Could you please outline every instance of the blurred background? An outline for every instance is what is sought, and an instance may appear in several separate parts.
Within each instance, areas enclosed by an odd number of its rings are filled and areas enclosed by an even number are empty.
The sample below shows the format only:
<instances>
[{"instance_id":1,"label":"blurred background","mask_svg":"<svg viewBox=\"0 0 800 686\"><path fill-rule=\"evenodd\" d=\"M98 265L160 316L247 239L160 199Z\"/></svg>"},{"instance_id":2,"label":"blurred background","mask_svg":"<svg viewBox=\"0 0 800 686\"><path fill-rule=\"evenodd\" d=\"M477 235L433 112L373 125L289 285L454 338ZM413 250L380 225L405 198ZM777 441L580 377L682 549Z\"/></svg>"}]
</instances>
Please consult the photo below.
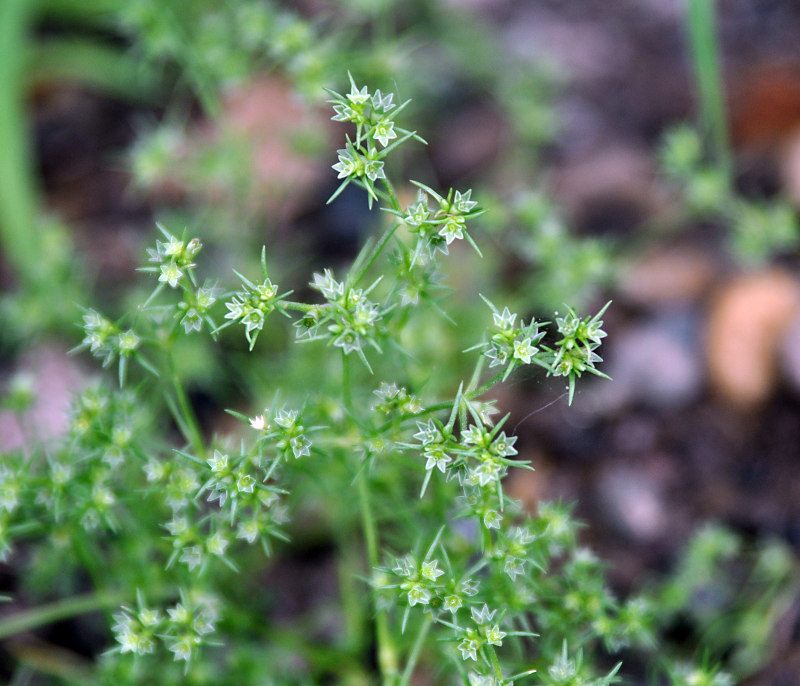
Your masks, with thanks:
<instances>
[{"instance_id":1,"label":"blurred background","mask_svg":"<svg viewBox=\"0 0 800 686\"><path fill-rule=\"evenodd\" d=\"M745 549L773 541L790 553L790 575L764 605L734 608L745 619L723 628L766 638L746 684L800 685L800 583L795 566L800 544L800 291L797 214L800 197L800 5L794 0L720 0L716 4L678 0L451 0L164 2L153 0L3 0L0 12L0 384L27 378L37 398L29 419L52 436L63 430L69 393L86 383L88 364L64 354L82 339L79 305L95 304L112 312L142 293L136 274L156 223L203 238L217 273L256 268L260 246L266 243L285 280L302 289L312 269L345 263L380 220L357 189L324 206L337 183L331 168L342 134L330 120L323 87L346 89L348 69L357 82L413 99L405 118L429 143L403 154L404 172L436 187L471 188L489 211L478 231L486 260L459 251L449 267L459 306L468 313L489 282L522 312L548 318L565 303L593 312L609 300L603 370L615 380L584 382L571 409L553 379L514 377L499 400L537 472L514 475L511 492L532 508L540 499L575 501L586 543L607 561L611 583L620 593L679 568L680 553L692 533L710 521L731 528ZM194 402L209 424L225 429L221 409L255 393L235 353L209 366L209 350L197 348L184 357ZM22 434L13 413L0 413L0 442L6 451L19 445ZM711 32L703 32L702 6L711 12Z\"/></svg>"}]
</instances>

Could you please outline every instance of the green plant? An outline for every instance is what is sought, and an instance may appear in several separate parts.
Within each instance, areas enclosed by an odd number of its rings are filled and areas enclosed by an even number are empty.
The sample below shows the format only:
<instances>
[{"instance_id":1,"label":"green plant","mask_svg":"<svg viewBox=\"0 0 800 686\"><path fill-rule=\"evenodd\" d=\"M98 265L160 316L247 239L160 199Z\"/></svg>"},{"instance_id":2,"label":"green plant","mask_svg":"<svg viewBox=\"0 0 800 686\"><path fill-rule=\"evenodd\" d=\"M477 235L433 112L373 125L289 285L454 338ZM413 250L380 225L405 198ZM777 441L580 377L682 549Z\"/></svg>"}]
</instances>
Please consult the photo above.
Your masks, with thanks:
<instances>
[{"instance_id":1,"label":"green plant","mask_svg":"<svg viewBox=\"0 0 800 686\"><path fill-rule=\"evenodd\" d=\"M796 249L800 239L800 227L795 209L785 198L756 199L746 198L736 190L734 161L730 146L719 45L716 33L715 0L691 0L687 6L687 26L689 37L689 52L695 77L698 106L698 127L677 126L666 132L661 149L662 168L670 180L679 188L690 215L697 218L708 218L721 223L730 231L730 243L736 258L745 265L760 265L773 255Z\"/></svg>"},{"instance_id":2,"label":"green plant","mask_svg":"<svg viewBox=\"0 0 800 686\"><path fill-rule=\"evenodd\" d=\"M385 218L379 237L369 239L343 276L326 269L313 275L304 299L281 287L267 248L261 251L261 275L241 274L235 291L203 278L202 241L163 228L143 270L154 281L151 295L114 319L90 308L84 312L82 349L117 371L117 387L99 381L76 397L67 437L55 445L40 445L33 432L25 449L5 456L0 473L0 555L10 561L14 544L30 547L25 592L59 600L0 622L0 637L97 608L111 612L108 650L85 670L65 661L28 659L23 669L43 670L69 683L308 683L315 682L408 684L419 671L438 683L488 684L535 683L559 686L613 683L621 666L612 655L629 646L657 657L672 684L725 684L725 677L710 662L688 667L669 661L658 643L663 597L651 593L620 600L608 589L601 561L580 544L570 505L543 502L530 514L505 492L505 478L511 469L529 468L489 392L519 370L534 368L567 384L570 401L583 372L597 375L604 311L583 318L570 307L551 326L484 299L482 334L464 354L472 368L461 379L444 360L460 354L444 331L455 327L443 275L449 257L467 245L480 254L475 220L483 211L469 189L441 192L416 181L413 202L402 204L389 162L398 146L421 138L397 122L404 107L390 94L359 87L352 78L349 93L330 92L336 118L352 128L334 166L343 184L360 185ZM234 354L237 329L253 355L265 359L257 409L230 410L239 425L222 433L197 418L180 364L196 337L211 335ZM324 572L337 581L303 613L276 610L277 599L294 591L264 579L272 564L320 539L329 540L333 550ZM8 404L21 412L29 396L21 383ZM293 330L296 344L274 344ZM283 328L277 315L295 322Z\"/></svg>"}]
</instances>

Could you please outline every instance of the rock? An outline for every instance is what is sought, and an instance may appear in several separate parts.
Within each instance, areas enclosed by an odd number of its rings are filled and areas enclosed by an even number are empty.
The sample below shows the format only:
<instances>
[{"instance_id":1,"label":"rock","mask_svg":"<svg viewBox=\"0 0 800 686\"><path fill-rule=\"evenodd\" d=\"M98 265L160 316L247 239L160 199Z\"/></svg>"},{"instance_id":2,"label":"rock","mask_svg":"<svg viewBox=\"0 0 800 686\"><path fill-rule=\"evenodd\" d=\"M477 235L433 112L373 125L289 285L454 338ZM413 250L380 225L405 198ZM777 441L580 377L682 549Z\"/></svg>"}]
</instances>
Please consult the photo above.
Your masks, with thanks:
<instances>
[{"instance_id":1,"label":"rock","mask_svg":"<svg viewBox=\"0 0 800 686\"><path fill-rule=\"evenodd\" d=\"M800 313L797 313L788 328L781 345L780 354L780 365L783 376L789 387L791 387L795 392L800 393Z\"/></svg>"},{"instance_id":2,"label":"rock","mask_svg":"<svg viewBox=\"0 0 800 686\"><path fill-rule=\"evenodd\" d=\"M288 83L272 75L263 75L226 92L219 116L213 119L202 119L190 125L186 131L165 132L169 163L146 185L151 196L160 202L179 202L187 196L218 205L232 204L272 216L291 216L313 196L320 182L329 178L330 163L314 153L332 149L334 132L342 136L344 128L337 132L328 115L302 102L292 91Z\"/></svg>"},{"instance_id":3,"label":"rock","mask_svg":"<svg viewBox=\"0 0 800 686\"><path fill-rule=\"evenodd\" d=\"M779 268L736 277L722 288L712 305L708 323L707 342L707 357L709 380L712 389L724 402L743 410L753 409L764 402L774 390L778 377L778 355L784 338L800 307L800 284L794 277Z\"/></svg>"},{"instance_id":4,"label":"rock","mask_svg":"<svg viewBox=\"0 0 800 686\"><path fill-rule=\"evenodd\" d=\"M580 402L579 410L592 414L609 415L630 404L643 405L660 409L673 408L687 404L698 394L702 385L702 356L694 343L696 326L692 317L681 312L667 312L643 324L634 325L609 338L604 355L607 363L599 367L612 378L612 382L597 382Z\"/></svg>"},{"instance_id":5,"label":"rock","mask_svg":"<svg viewBox=\"0 0 800 686\"><path fill-rule=\"evenodd\" d=\"M651 542L657 539L665 532L668 520L665 502L654 479L643 470L620 465L612 465L605 469L600 478L598 493L599 504L610 524L623 535L630 539L642 542Z\"/></svg>"},{"instance_id":6,"label":"rock","mask_svg":"<svg viewBox=\"0 0 800 686\"><path fill-rule=\"evenodd\" d=\"M555 195L574 224L577 233L584 235L607 236L627 236L638 228L643 221L659 216L669 207L669 196L654 168L652 159L647 151L635 147L618 145L607 147L561 168L553 177L553 189Z\"/></svg>"},{"instance_id":7,"label":"rock","mask_svg":"<svg viewBox=\"0 0 800 686\"><path fill-rule=\"evenodd\" d=\"M792 136L788 137L783 147L782 153L781 166L782 185L786 194L793 202L795 206L800 207L800 126L795 131Z\"/></svg>"},{"instance_id":8,"label":"rock","mask_svg":"<svg viewBox=\"0 0 800 686\"><path fill-rule=\"evenodd\" d=\"M20 423L18 416L9 411L0 411L0 452L8 452L21 449L25 443L30 444L32 438L43 442L63 435L68 427L68 409L73 395L84 382L84 377L77 362L58 346L50 344L38 344L26 353L15 369L15 373L30 376L34 403L24 414Z\"/></svg>"},{"instance_id":9,"label":"rock","mask_svg":"<svg viewBox=\"0 0 800 686\"><path fill-rule=\"evenodd\" d=\"M698 300L711 284L717 270L716 262L708 253L689 246L662 249L644 256L628 270L621 280L618 286L624 298L628 301L641 306L657 306L683 304Z\"/></svg>"}]
</instances>

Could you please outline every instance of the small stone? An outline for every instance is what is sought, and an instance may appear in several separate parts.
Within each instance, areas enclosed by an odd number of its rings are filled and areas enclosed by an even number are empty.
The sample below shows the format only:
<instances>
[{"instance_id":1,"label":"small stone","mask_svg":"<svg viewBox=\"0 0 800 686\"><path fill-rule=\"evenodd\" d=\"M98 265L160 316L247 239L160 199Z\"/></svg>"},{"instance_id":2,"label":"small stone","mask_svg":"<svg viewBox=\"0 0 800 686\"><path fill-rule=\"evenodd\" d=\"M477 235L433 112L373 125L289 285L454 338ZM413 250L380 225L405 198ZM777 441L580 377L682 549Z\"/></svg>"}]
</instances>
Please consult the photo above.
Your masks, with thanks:
<instances>
[{"instance_id":1,"label":"small stone","mask_svg":"<svg viewBox=\"0 0 800 686\"><path fill-rule=\"evenodd\" d=\"M787 137L782 149L781 172L783 186L786 194L793 202L795 206L800 207L800 126L791 136Z\"/></svg>"},{"instance_id":2,"label":"small stone","mask_svg":"<svg viewBox=\"0 0 800 686\"><path fill-rule=\"evenodd\" d=\"M653 478L640 470L623 466L613 466L606 469L600 478L598 493L599 503L610 522L621 534L631 539L644 542L650 542L659 538L666 531L667 517L665 503Z\"/></svg>"},{"instance_id":3,"label":"small stone","mask_svg":"<svg viewBox=\"0 0 800 686\"><path fill-rule=\"evenodd\" d=\"M585 395L585 399L579 401L579 409L590 414L609 415L629 405L642 405L660 409L679 407L687 404L696 397L702 387L702 357L694 343L697 328L693 318L682 312L669 312L641 324L634 325L610 337L604 355L607 362L599 367L612 378L612 382L598 381Z\"/></svg>"},{"instance_id":4,"label":"small stone","mask_svg":"<svg viewBox=\"0 0 800 686\"><path fill-rule=\"evenodd\" d=\"M45 441L62 436L66 432L68 425L68 410L74 393L78 391L84 381L80 367L74 359L67 356L64 351L56 345L48 344L40 344L33 347L21 358L15 371L31 375L34 398L32 406L24 414L23 421L10 411L0 411L0 452L9 452L21 449L26 441L31 438L30 429L34 428L36 439ZM28 427L27 433L23 427Z\"/></svg>"},{"instance_id":5,"label":"small stone","mask_svg":"<svg viewBox=\"0 0 800 686\"><path fill-rule=\"evenodd\" d=\"M635 304L644 306L681 304L696 301L706 291L715 276L716 264L708 254L687 246L663 249L645 256L629 269L620 282L619 287L625 299Z\"/></svg>"},{"instance_id":6,"label":"small stone","mask_svg":"<svg viewBox=\"0 0 800 686\"><path fill-rule=\"evenodd\" d=\"M712 388L722 400L742 410L752 409L766 401L775 388L778 378L778 357L785 335L800 309L800 283L780 268L737 277L724 286L712 305L708 323L707 352L709 379Z\"/></svg>"},{"instance_id":7,"label":"small stone","mask_svg":"<svg viewBox=\"0 0 800 686\"><path fill-rule=\"evenodd\" d=\"M797 313L789 326L781 346L780 355L781 369L786 382L795 392L800 393L800 313Z\"/></svg>"}]
</instances>

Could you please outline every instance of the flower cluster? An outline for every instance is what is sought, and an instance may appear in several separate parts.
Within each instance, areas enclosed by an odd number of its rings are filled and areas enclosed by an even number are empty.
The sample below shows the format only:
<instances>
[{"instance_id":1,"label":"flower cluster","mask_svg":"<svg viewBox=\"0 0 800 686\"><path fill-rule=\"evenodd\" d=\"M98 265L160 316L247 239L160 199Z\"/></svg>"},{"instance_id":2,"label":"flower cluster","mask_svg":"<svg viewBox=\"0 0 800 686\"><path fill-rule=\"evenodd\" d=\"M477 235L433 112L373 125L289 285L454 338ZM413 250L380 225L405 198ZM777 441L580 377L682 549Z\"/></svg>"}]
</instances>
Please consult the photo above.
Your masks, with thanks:
<instances>
[{"instance_id":1,"label":"flower cluster","mask_svg":"<svg viewBox=\"0 0 800 686\"><path fill-rule=\"evenodd\" d=\"M210 560L215 558L233 567L226 553L234 538L252 544L258 539L268 552L270 538L285 538L280 528L287 520L286 511L280 500L281 491L267 483L275 467L275 460L267 460L261 453L232 456L217 449L206 462L207 470L205 480L195 491L191 504L195 504L197 494L207 493L208 502L217 502L220 509L211 516L206 516L197 521L193 516L196 507L188 508L185 498L189 487L196 483L195 477L186 475L181 469L169 479L168 486L175 492L172 519L165 524L174 550L168 564L173 564L176 560L183 563L190 569L204 569Z\"/></svg>"},{"instance_id":2,"label":"flower cluster","mask_svg":"<svg viewBox=\"0 0 800 686\"><path fill-rule=\"evenodd\" d=\"M158 274L158 284L142 308L154 314L154 324L162 314L171 313L187 334L201 331L205 323L212 332L217 327L209 312L219 297L220 290L212 281L207 281L200 287L195 274L196 265L194 259L203 247L199 238L179 238L169 233L163 226L157 225L166 241L156 241L156 248L148 248L149 261L157 266L142 267L140 271ZM168 305L152 306L151 304L159 293L167 286L172 289L180 288L182 299L176 303Z\"/></svg>"},{"instance_id":3,"label":"flower cluster","mask_svg":"<svg viewBox=\"0 0 800 686\"><path fill-rule=\"evenodd\" d=\"M420 300L431 300L434 293L445 289L441 283L443 275L439 272L437 260L432 259L427 250L418 253L403 247L403 249L396 252L390 257L396 276L398 293L400 297L401 306L405 307L419 304Z\"/></svg>"},{"instance_id":4,"label":"flower cluster","mask_svg":"<svg viewBox=\"0 0 800 686\"><path fill-rule=\"evenodd\" d=\"M234 294L230 301L225 303L228 311L224 318L230 321L220 327L217 332L235 322L241 323L245 328L245 334L251 351L255 345L259 333L263 328L267 316L275 310L288 317L284 300L290 295L291 291L280 294L278 287L269 277L266 262L265 250L262 249L261 261L263 280L257 284L236 272L243 284L242 289Z\"/></svg>"},{"instance_id":5,"label":"flower cluster","mask_svg":"<svg viewBox=\"0 0 800 686\"><path fill-rule=\"evenodd\" d=\"M188 663L199 647L208 642L208 636L215 631L215 625L219 618L219 601L216 597L206 594L180 591L180 601L169 607L165 611L146 606L142 593L137 591L137 605L135 609L123 606L120 612L114 615L114 623L112 630L119 645L118 650L122 653L130 652L136 655L143 655L155 652L160 643L173 655L175 660Z\"/></svg>"},{"instance_id":6,"label":"flower cluster","mask_svg":"<svg viewBox=\"0 0 800 686\"><path fill-rule=\"evenodd\" d=\"M285 408L281 408L271 413L267 408L260 414L248 419L250 426L259 432L259 442L273 443L285 459L292 457L296 459L310 455L311 442L307 436L305 428L301 422L300 413L296 410L289 410Z\"/></svg>"},{"instance_id":7,"label":"flower cluster","mask_svg":"<svg viewBox=\"0 0 800 686\"><path fill-rule=\"evenodd\" d=\"M45 474L36 488L36 503L44 508L47 518L87 532L116 529L118 524L118 511L122 508L121 485L142 453L143 444L150 429L150 422L139 397L130 390L112 391L99 384L88 388L75 401L69 411L69 444L48 456ZM75 459L76 454L84 456L80 461Z\"/></svg>"},{"instance_id":8,"label":"flower cluster","mask_svg":"<svg viewBox=\"0 0 800 686\"><path fill-rule=\"evenodd\" d=\"M486 646L501 646L507 633L501 630L498 623L493 622L496 610L490 611L486 603L480 608L470 607L471 622L475 625L461 630L461 640L458 645L458 649L461 653L463 660L469 660L477 661L479 652Z\"/></svg>"},{"instance_id":9,"label":"flower cluster","mask_svg":"<svg viewBox=\"0 0 800 686\"><path fill-rule=\"evenodd\" d=\"M502 312L498 311L493 304L484 298L493 313L493 325L490 331L490 340L481 346L484 350L483 355L490 360L490 368L497 366L504 367L502 379L506 379L514 369L522 365L535 364L548 369L547 363L543 361L539 355L542 351L538 345L546 332L538 330L543 323L532 319L526 326L521 319L517 325L517 315L505 307Z\"/></svg>"},{"instance_id":10,"label":"flower cluster","mask_svg":"<svg viewBox=\"0 0 800 686\"><path fill-rule=\"evenodd\" d=\"M600 346L602 340L607 334L602 329L603 322L601 318L610 304L609 302L593 317L580 318L571 307L565 316L556 318L558 330L562 338L555 343L558 347L549 372L555 376L563 376L568 377L569 403L573 399L576 379L586 372L608 379L609 377L594 366L603 359L594 351Z\"/></svg>"},{"instance_id":11,"label":"flower cluster","mask_svg":"<svg viewBox=\"0 0 800 686\"><path fill-rule=\"evenodd\" d=\"M506 436L506 432L498 432L505 421L501 421L496 426L489 430L481 424L473 424L461 433L461 442L465 455L469 455L476 464L469 468L465 480L470 485L484 487L492 483L497 484L506 473L509 466L521 466L520 462L507 459L517 454L517 450L513 447L517 439L516 436Z\"/></svg>"},{"instance_id":12,"label":"flower cluster","mask_svg":"<svg viewBox=\"0 0 800 686\"><path fill-rule=\"evenodd\" d=\"M20 517L19 512L27 482L25 468L25 463L21 455L4 455L5 462L0 468L0 562L5 562L12 551L11 541L11 529Z\"/></svg>"},{"instance_id":13,"label":"flower cluster","mask_svg":"<svg viewBox=\"0 0 800 686\"><path fill-rule=\"evenodd\" d=\"M192 289L185 289L183 300L177 304L178 311L177 316L186 333L197 332L201 331L204 323L208 325L211 331L215 329L215 324L208 313L219 297L220 289L212 282L206 281L203 286Z\"/></svg>"},{"instance_id":14,"label":"flower cluster","mask_svg":"<svg viewBox=\"0 0 800 686\"><path fill-rule=\"evenodd\" d=\"M418 604L424 606L430 605L433 598L439 596L443 585L436 580L446 572L439 568L437 559L419 561L412 553L398 559L392 572L404 579L398 586L405 594L410 608Z\"/></svg>"},{"instance_id":15,"label":"flower cluster","mask_svg":"<svg viewBox=\"0 0 800 686\"><path fill-rule=\"evenodd\" d=\"M356 125L355 140L347 138L345 147L338 151L338 162L332 166L339 178L344 180L329 201L333 200L349 183L354 181L367 190L370 205L379 198L374 184L380 179L386 180L383 160L390 151L409 138L416 137L415 133L396 126L394 119L408 103L396 106L393 101L393 94L384 94L378 89L371 95L366 86L359 89L350 74L351 91L344 95L328 89L335 114L331 119L341 122L350 122Z\"/></svg>"},{"instance_id":16,"label":"flower cluster","mask_svg":"<svg viewBox=\"0 0 800 686\"><path fill-rule=\"evenodd\" d=\"M500 532L498 536L498 545L494 557L502 562L504 571L509 577L513 581L526 572L529 564L530 545L538 539L528 525L512 527L508 532Z\"/></svg>"},{"instance_id":17,"label":"flower cluster","mask_svg":"<svg viewBox=\"0 0 800 686\"><path fill-rule=\"evenodd\" d=\"M571 656L566 638L562 643L562 648L560 652L548 667L545 673L541 675L543 679L542 683L552 686L568 686L574 684L592 684L596 686L608 686L618 680L614 677L621 666L620 662L606 674L598 678L594 675L590 666L584 660L583 649L578 649Z\"/></svg>"},{"instance_id":18,"label":"flower cluster","mask_svg":"<svg viewBox=\"0 0 800 686\"><path fill-rule=\"evenodd\" d=\"M419 188L416 201L407 207L405 212L393 211L417 238L414 253L414 264L418 260L432 257L438 251L448 255L450 245L456 240L466 239L479 255L480 250L466 230L466 222L486 212L471 197L471 189L463 193L450 189L446 196L442 196L429 187L416 181L411 181ZM430 208L429 198L433 198L438 204L438 208Z\"/></svg>"},{"instance_id":19,"label":"flower cluster","mask_svg":"<svg viewBox=\"0 0 800 686\"><path fill-rule=\"evenodd\" d=\"M111 321L93 309L88 309L83 317L85 335L81 345L77 349L88 349L93 356L101 360L104 367L108 366L119 356L122 370L123 361L135 354L141 343L140 337L131 329L122 330L117 323Z\"/></svg>"},{"instance_id":20,"label":"flower cluster","mask_svg":"<svg viewBox=\"0 0 800 686\"><path fill-rule=\"evenodd\" d=\"M201 485L195 470L188 465L178 460L163 460L152 458L143 466L148 483L162 494L163 501L174 514L182 512L192 503L198 492Z\"/></svg>"},{"instance_id":21,"label":"flower cluster","mask_svg":"<svg viewBox=\"0 0 800 686\"><path fill-rule=\"evenodd\" d=\"M425 422L417 422L418 432L412 436L420 442L419 446L408 446L414 448L421 448L425 461L425 469L430 473L434 468L445 474L449 465L452 461L452 457L446 451L458 446L451 438L450 431L451 427L444 427L437 419L430 419Z\"/></svg>"},{"instance_id":22,"label":"flower cluster","mask_svg":"<svg viewBox=\"0 0 800 686\"><path fill-rule=\"evenodd\" d=\"M170 234L162 225L156 225L165 237L166 241L156 241L156 249L148 248L149 262L155 263L158 267L144 268L140 271L155 271L159 273L158 282L167 285L171 288L177 288L187 274L191 275L195 266L194 259L203 247L201 242L197 237L189 240L180 239Z\"/></svg>"},{"instance_id":23,"label":"flower cluster","mask_svg":"<svg viewBox=\"0 0 800 686\"><path fill-rule=\"evenodd\" d=\"M322 293L328 303L310 308L296 324L298 338L307 337L311 340L326 339L331 344L342 349L345 354L356 353L364 363L369 368L364 352L365 345L369 345L380 353L381 349L377 340L382 334L379 323L385 312L376 304L368 299L367 295L376 287L379 281L374 282L367 290L353 287L346 282L336 281L330 269L325 269L323 274L315 273L311 287Z\"/></svg>"},{"instance_id":24,"label":"flower cluster","mask_svg":"<svg viewBox=\"0 0 800 686\"><path fill-rule=\"evenodd\" d=\"M405 387L400 387L395 383L382 382L379 388L372 393L378 398L378 402L373 405L373 409L378 412L385 415L389 415L393 413L397 413L402 416L408 416L416 414L422 411L423 406L419 398L409 393Z\"/></svg>"}]
</instances>

